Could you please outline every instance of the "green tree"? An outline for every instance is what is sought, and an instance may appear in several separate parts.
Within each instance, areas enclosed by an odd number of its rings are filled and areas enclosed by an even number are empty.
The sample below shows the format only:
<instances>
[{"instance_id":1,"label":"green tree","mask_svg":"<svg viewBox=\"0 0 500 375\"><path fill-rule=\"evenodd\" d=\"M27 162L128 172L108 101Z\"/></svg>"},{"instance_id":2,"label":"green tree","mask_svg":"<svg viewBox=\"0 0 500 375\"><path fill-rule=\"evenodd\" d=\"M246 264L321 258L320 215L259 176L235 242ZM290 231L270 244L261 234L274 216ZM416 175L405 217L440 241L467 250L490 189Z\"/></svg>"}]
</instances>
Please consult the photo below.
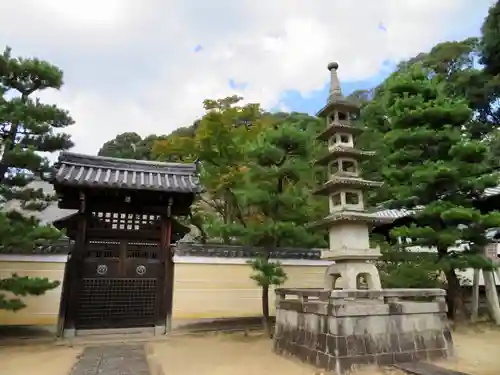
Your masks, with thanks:
<instances>
[{"instance_id":1,"label":"green tree","mask_svg":"<svg viewBox=\"0 0 500 375\"><path fill-rule=\"evenodd\" d=\"M30 295L36 296L44 294L47 290L53 289L59 286L59 281L51 281L46 278L35 278L24 276L22 277L14 273L10 278L0 278L0 291L9 293L15 297L9 297L4 294L0 293L0 309L12 311L17 311L27 306L19 297L24 297Z\"/></svg>"},{"instance_id":2,"label":"green tree","mask_svg":"<svg viewBox=\"0 0 500 375\"><path fill-rule=\"evenodd\" d=\"M473 112L473 116L468 123L464 124L464 128L473 139L482 139L490 133L497 125L500 119L496 101L500 93L500 77L492 76L484 69L478 66L477 62L481 55L481 41L477 38L468 38L461 41L445 42L438 44L427 53L422 53L405 65L408 66L419 63L444 84L446 93L450 96L464 99Z\"/></svg>"},{"instance_id":3,"label":"green tree","mask_svg":"<svg viewBox=\"0 0 500 375\"><path fill-rule=\"evenodd\" d=\"M444 84L446 95L464 99L474 114L470 121L464 125L464 129L473 139L482 139L495 129L500 120L498 106L496 102L500 94L500 76L493 76L476 64L481 57L481 39L471 37L463 40L439 43L427 52L421 53L406 61L401 62L389 78L406 71L416 65L420 65L427 69L430 75ZM371 99L376 99L383 94L384 83L371 90L366 90L356 94L365 98L362 102L367 103L366 107L370 112L370 117L363 114L362 118L369 118L373 123L378 122L378 130L383 133L386 126L383 121L384 114L379 112L376 120L373 119L373 100L366 100L366 92L371 93ZM372 141L375 146L380 143L380 138ZM379 101L375 100L375 106Z\"/></svg>"},{"instance_id":4,"label":"green tree","mask_svg":"<svg viewBox=\"0 0 500 375\"><path fill-rule=\"evenodd\" d=\"M497 1L489 10L487 17L486 17L482 26L481 57L481 63L484 64L487 72L492 75L496 75L500 74L500 1Z\"/></svg>"},{"instance_id":5,"label":"green tree","mask_svg":"<svg viewBox=\"0 0 500 375\"><path fill-rule=\"evenodd\" d=\"M69 149L73 145L68 134L61 131L74 122L67 111L58 108L54 105L43 104L35 95L46 89L60 89L63 84L63 74L61 70L48 62L33 58L12 58L10 47L6 49L0 57L0 143L2 150L0 165L0 195L2 199L2 206L0 212L0 252L13 252L31 251L38 246L49 244L60 237L61 233L50 225L41 225L39 221L25 212L32 210L42 210L52 198L45 195L43 191L26 188L26 186L35 176L48 170L48 161L41 156L40 152L52 152ZM47 290L54 288L60 283L45 279L14 276L0 280L0 291L12 292L15 296L36 295L42 294ZM21 300L0 294L0 309L17 310L25 306ZM19 200L24 214L17 211L6 209L6 201Z\"/></svg>"},{"instance_id":6,"label":"green tree","mask_svg":"<svg viewBox=\"0 0 500 375\"><path fill-rule=\"evenodd\" d=\"M444 286L440 279L440 269L435 260L435 256L426 252L414 252L399 244L391 244L379 238L371 239L380 246L382 257L378 263L382 284L384 288L440 288Z\"/></svg>"},{"instance_id":7,"label":"green tree","mask_svg":"<svg viewBox=\"0 0 500 375\"><path fill-rule=\"evenodd\" d=\"M382 176L393 198L392 207L412 209L417 207L416 224L392 230L394 236L414 239L412 244L437 249L437 264L446 276L448 289L448 305L450 317L454 317L460 290L456 269L471 268L488 268L492 265L480 255L486 242L485 229L500 226L500 213L483 214L474 207L474 201L479 198L486 188L496 186L498 182L498 175L492 173L487 161L488 150L485 144L464 133L464 125L471 120L472 112L465 100L447 95L447 85L437 77L431 78L428 70L416 65L409 69L393 76L385 82L382 96L378 99L385 110L389 127L382 139L389 150L382 162ZM469 249L461 251L451 249L461 243Z\"/></svg>"},{"instance_id":8,"label":"green tree","mask_svg":"<svg viewBox=\"0 0 500 375\"><path fill-rule=\"evenodd\" d=\"M237 238L239 243L262 247L264 253L251 263L256 274L255 278L262 289L262 308L264 326L269 329L269 288L285 281L286 275L279 263L271 259L271 250L278 247L321 247L326 245L325 237L326 233L316 233L306 229L306 224L325 215L327 205L324 201L312 196L311 192L315 182L316 174L319 170L313 163L319 150L313 138L324 127L321 121L307 115L294 113L269 115L275 122L260 130L257 136L245 145L243 150L246 155L244 173L234 191L241 214L236 221L215 223L212 229L220 232L222 237Z\"/></svg>"},{"instance_id":9,"label":"green tree","mask_svg":"<svg viewBox=\"0 0 500 375\"><path fill-rule=\"evenodd\" d=\"M269 299L268 292L271 286L277 287L285 283L287 279L286 273L282 267L280 262L271 262L266 256L260 256L248 261L248 262L252 269L252 273L250 277L263 291L261 296L262 300L263 316L263 327L267 334L271 337L271 331L269 323Z\"/></svg>"},{"instance_id":10,"label":"green tree","mask_svg":"<svg viewBox=\"0 0 500 375\"><path fill-rule=\"evenodd\" d=\"M444 91L447 96L464 99L472 111L472 120L463 125L463 130L471 139L482 140L489 149L489 165L494 169L500 169L500 137L497 130L500 117L497 102L499 96L500 76L494 76L477 64L482 52L481 40L477 38L467 38L463 40L439 43L428 52L422 53L400 64L392 76L398 75L419 64L428 70L430 76L444 85ZM436 269L435 263L396 246L390 246L384 253L380 267L383 272L385 285L402 287L424 285L432 286L436 282L434 277ZM363 148L378 150L376 156L363 162L362 168L365 174L376 180L381 163L391 151L384 141L384 135L390 128L382 101L384 83L369 91L373 100L365 100L361 118L368 130L364 132L358 141ZM372 203L388 202L390 195L387 185L368 194L368 201Z\"/></svg>"},{"instance_id":11,"label":"green tree","mask_svg":"<svg viewBox=\"0 0 500 375\"><path fill-rule=\"evenodd\" d=\"M152 158L151 152L155 142L165 137L154 135L149 135L143 139L140 135L134 132L128 132L119 134L113 139L104 143L97 155L103 156L119 158L143 160L151 160Z\"/></svg>"},{"instance_id":12,"label":"green tree","mask_svg":"<svg viewBox=\"0 0 500 375\"><path fill-rule=\"evenodd\" d=\"M213 223L222 222L228 224L236 220L241 220L241 210L236 199L234 191L241 183L242 179L246 172L245 159L246 161L245 146L268 122L259 105L255 104L238 105L243 98L236 96L231 96L221 99L204 101L205 115L191 126L195 133L185 130L181 130L172 134L166 139L156 142L153 148L153 157L158 160L173 161L199 162L200 175L201 181L206 191L194 205L191 220L191 224L195 225L200 231L203 239L219 240L226 244L235 243L234 239L218 231Z\"/></svg>"}]
</instances>

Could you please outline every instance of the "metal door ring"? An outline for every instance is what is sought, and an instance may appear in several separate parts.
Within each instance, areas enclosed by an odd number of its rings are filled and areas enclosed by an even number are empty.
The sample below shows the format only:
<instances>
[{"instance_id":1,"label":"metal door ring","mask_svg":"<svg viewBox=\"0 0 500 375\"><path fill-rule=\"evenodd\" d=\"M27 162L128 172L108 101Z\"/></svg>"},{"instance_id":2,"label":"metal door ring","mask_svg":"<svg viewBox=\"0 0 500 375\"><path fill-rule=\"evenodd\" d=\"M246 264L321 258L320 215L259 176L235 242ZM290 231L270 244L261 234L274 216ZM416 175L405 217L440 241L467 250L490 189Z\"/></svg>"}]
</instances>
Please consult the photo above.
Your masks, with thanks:
<instances>
[{"instance_id":1,"label":"metal door ring","mask_svg":"<svg viewBox=\"0 0 500 375\"><path fill-rule=\"evenodd\" d=\"M136 270L136 274L139 275L144 275L146 272L146 267L144 265L140 265L138 266L137 266Z\"/></svg>"},{"instance_id":2,"label":"metal door ring","mask_svg":"<svg viewBox=\"0 0 500 375\"><path fill-rule=\"evenodd\" d=\"M108 269L107 265L101 264L97 266L97 271L96 269L97 274L101 275L105 275L107 273Z\"/></svg>"}]
</instances>

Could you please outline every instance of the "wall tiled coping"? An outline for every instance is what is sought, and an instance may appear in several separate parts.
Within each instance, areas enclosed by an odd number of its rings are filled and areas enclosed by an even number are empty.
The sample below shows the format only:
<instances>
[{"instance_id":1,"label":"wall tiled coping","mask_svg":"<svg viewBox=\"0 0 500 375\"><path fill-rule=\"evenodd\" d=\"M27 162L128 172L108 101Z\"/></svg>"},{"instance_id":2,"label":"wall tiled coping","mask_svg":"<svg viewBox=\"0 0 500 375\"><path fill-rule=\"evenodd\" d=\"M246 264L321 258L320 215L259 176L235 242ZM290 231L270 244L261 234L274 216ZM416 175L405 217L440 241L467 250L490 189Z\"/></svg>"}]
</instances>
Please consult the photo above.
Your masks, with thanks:
<instances>
[{"instance_id":1,"label":"wall tiled coping","mask_svg":"<svg viewBox=\"0 0 500 375\"><path fill-rule=\"evenodd\" d=\"M217 257L193 256L189 256L175 255L173 259L175 264L180 264L231 265L247 265L249 258ZM0 254L0 262L29 262L52 263L66 263L68 259L68 255L56 254L48 254L44 255L40 254ZM308 259L280 259L279 262L285 266L305 266L326 267L332 263L332 261Z\"/></svg>"},{"instance_id":2,"label":"wall tiled coping","mask_svg":"<svg viewBox=\"0 0 500 375\"><path fill-rule=\"evenodd\" d=\"M215 244L202 244L186 243L178 242L174 248L176 254L180 256L212 257L225 258L252 258L264 254L265 251L269 252L270 258L275 260L288 259L320 260L322 249L296 248L266 248L250 246L243 246Z\"/></svg>"},{"instance_id":3,"label":"wall tiled coping","mask_svg":"<svg viewBox=\"0 0 500 375\"><path fill-rule=\"evenodd\" d=\"M276 260L302 260L321 261L321 251L326 249L294 248L266 248L250 246L188 243L179 242L171 247L178 257L209 258L250 259L262 254L269 253L271 259ZM29 252L9 252L9 255L62 255L66 256L72 249L73 243L66 241L59 241L56 245L47 247L41 247ZM2 254L7 254L4 250Z\"/></svg>"}]
</instances>

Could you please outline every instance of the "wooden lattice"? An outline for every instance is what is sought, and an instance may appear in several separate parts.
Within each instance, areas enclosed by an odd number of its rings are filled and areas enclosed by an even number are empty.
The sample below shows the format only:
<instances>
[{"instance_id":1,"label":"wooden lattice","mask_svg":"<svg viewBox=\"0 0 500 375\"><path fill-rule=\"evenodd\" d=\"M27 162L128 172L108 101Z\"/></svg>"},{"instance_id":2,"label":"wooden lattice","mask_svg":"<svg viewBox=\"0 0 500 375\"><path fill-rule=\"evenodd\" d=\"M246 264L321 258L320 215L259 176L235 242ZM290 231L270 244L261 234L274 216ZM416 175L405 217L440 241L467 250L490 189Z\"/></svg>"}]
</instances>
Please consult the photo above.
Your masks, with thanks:
<instances>
[{"instance_id":1,"label":"wooden lattice","mask_svg":"<svg viewBox=\"0 0 500 375\"><path fill-rule=\"evenodd\" d=\"M159 215L145 214L118 213L116 212L92 212L92 217L96 220L91 220L91 228L99 229L122 230L136 231L140 230L149 229L147 230L159 229Z\"/></svg>"},{"instance_id":2,"label":"wooden lattice","mask_svg":"<svg viewBox=\"0 0 500 375\"><path fill-rule=\"evenodd\" d=\"M84 328L110 328L117 325L138 326L154 325L157 312L157 280L148 278L123 278L119 279L113 278L84 278L81 282L81 287L78 300L78 306L77 327L81 329Z\"/></svg>"}]
</instances>

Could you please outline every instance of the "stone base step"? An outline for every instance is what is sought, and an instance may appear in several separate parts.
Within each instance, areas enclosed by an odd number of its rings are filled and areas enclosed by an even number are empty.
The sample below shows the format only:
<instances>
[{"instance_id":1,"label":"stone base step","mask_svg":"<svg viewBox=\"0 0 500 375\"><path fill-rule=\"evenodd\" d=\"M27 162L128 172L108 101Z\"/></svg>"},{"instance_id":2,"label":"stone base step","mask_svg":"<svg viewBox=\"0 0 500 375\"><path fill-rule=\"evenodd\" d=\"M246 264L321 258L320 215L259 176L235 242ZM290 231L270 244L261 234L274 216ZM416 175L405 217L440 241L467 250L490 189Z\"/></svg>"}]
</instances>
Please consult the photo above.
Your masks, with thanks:
<instances>
[{"instance_id":1,"label":"stone base step","mask_svg":"<svg viewBox=\"0 0 500 375\"><path fill-rule=\"evenodd\" d=\"M57 341L57 344L62 345L108 345L117 344L138 343L150 341L155 338L155 332L154 328L145 327L147 328L119 329L87 330L77 330L74 336L65 338Z\"/></svg>"},{"instance_id":2,"label":"stone base step","mask_svg":"<svg viewBox=\"0 0 500 375\"><path fill-rule=\"evenodd\" d=\"M94 336L119 335L154 335L155 331L154 327L141 327L137 328L125 328L103 329L97 329L75 330L75 336L79 337Z\"/></svg>"},{"instance_id":3,"label":"stone base step","mask_svg":"<svg viewBox=\"0 0 500 375\"><path fill-rule=\"evenodd\" d=\"M466 373L447 369L430 363L424 362L416 362L412 363L404 363L393 365L393 367L411 375L471 375Z\"/></svg>"}]
</instances>

